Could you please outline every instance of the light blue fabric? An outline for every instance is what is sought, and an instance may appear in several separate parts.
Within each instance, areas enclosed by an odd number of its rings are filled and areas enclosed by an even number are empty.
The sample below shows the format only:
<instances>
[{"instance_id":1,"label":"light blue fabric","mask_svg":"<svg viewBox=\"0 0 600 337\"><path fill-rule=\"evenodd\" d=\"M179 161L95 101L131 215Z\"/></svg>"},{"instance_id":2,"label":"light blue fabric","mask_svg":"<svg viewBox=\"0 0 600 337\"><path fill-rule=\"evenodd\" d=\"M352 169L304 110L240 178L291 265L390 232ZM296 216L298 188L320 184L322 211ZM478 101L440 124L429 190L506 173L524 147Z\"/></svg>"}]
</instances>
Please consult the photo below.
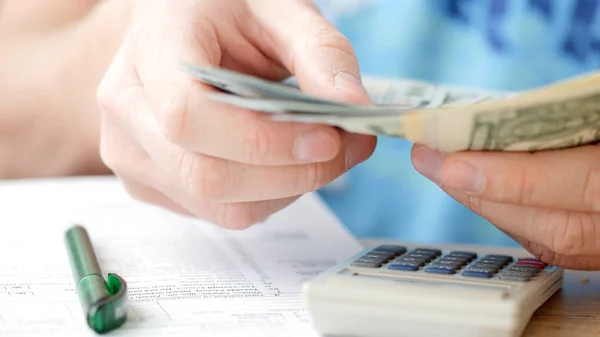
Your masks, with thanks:
<instances>
[{"instance_id":1,"label":"light blue fabric","mask_svg":"<svg viewBox=\"0 0 600 337\"><path fill-rule=\"evenodd\" d=\"M523 90L552 82L595 69L600 63L600 25L598 21L598 0L316 0L323 12L352 42L359 59L363 73L382 76L414 78L461 86L474 86L498 90ZM410 142L381 138L373 157L347 174L341 188L332 186L323 189L319 192L347 227L357 236L374 236L425 242L455 242L516 245L513 241L486 221L452 199L415 171L410 161Z\"/></svg>"}]
</instances>

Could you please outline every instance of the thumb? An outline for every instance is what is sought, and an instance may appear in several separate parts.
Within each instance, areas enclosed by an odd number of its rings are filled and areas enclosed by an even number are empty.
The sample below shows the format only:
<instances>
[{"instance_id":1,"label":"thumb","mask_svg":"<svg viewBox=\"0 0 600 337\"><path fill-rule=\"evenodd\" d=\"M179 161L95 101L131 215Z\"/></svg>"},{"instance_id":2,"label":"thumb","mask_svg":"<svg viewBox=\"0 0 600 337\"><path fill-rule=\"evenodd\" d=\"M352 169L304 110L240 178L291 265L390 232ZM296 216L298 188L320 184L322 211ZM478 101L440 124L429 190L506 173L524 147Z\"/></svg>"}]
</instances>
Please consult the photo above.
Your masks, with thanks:
<instances>
[{"instance_id":1,"label":"thumb","mask_svg":"<svg viewBox=\"0 0 600 337\"><path fill-rule=\"evenodd\" d=\"M362 84L359 63L349 40L328 21L312 6L304 2L298 2L278 1L278 8L272 8L266 12L276 15L268 15L261 11L257 13L264 31L269 37L269 45L263 45L266 52L283 64L296 78L299 86L304 91L314 95L336 100L360 104L365 104L369 103L368 95Z\"/></svg>"}]
</instances>

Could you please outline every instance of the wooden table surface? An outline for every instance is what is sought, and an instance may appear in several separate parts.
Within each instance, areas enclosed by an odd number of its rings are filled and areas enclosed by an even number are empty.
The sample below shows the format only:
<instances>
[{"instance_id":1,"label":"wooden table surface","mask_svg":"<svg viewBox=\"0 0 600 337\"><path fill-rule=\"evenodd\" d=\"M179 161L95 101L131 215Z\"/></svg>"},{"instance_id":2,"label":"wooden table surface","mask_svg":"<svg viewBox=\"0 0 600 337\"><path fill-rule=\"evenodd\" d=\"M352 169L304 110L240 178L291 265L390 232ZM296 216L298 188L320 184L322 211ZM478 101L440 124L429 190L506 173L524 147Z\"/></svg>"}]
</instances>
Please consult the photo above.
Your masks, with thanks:
<instances>
[{"instance_id":1,"label":"wooden table surface","mask_svg":"<svg viewBox=\"0 0 600 337\"><path fill-rule=\"evenodd\" d=\"M539 308L533 316L522 337L559 337L567 336L586 337L591 336L600 337L600 272L587 272L566 270L564 275L563 286L558 292ZM401 242L373 239L361 239L363 246L370 246L387 243L404 244ZM481 247L466 245L453 245L451 249L480 249L493 252L499 249L486 249ZM450 246L434 245L443 249L450 248ZM516 249L509 249L516 253L524 250Z\"/></svg>"},{"instance_id":2,"label":"wooden table surface","mask_svg":"<svg viewBox=\"0 0 600 337\"><path fill-rule=\"evenodd\" d=\"M548 337L573 335L579 337L600 336L600 272L582 272L569 270L565 271L563 288L545 303L533 316L523 336Z\"/></svg>"}]
</instances>

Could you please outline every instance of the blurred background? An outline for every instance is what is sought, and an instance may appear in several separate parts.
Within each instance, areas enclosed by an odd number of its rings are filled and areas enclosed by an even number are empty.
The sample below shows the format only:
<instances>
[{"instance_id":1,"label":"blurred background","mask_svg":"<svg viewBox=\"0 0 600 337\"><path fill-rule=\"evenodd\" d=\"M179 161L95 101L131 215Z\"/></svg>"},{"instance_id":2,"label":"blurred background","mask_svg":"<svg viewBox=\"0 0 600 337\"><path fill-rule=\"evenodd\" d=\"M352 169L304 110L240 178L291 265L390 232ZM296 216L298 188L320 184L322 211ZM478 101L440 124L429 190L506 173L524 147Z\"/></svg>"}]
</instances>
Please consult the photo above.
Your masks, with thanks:
<instances>
[{"instance_id":1,"label":"blurred background","mask_svg":"<svg viewBox=\"0 0 600 337\"><path fill-rule=\"evenodd\" d=\"M596 69L600 63L599 25L594 24L597 14L598 1L591 0L316 0L323 12L352 41L364 74L432 81L443 84L510 91L526 90ZM320 193L343 221L358 236L392 237L397 239L422 242L457 242L502 245L517 245L514 241L480 217L448 196L436 186L414 170L410 161L410 151L412 144L405 141L380 137L374 156Z\"/></svg>"}]
</instances>

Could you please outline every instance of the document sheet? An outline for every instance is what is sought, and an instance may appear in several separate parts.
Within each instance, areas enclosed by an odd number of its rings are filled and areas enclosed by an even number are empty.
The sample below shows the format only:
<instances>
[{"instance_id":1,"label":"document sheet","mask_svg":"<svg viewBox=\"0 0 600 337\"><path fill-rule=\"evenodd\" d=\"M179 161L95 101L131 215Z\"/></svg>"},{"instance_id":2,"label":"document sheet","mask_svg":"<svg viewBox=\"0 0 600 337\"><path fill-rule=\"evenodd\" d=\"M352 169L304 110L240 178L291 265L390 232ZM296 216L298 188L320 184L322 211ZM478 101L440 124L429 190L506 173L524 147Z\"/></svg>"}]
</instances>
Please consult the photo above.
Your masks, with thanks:
<instances>
[{"instance_id":1,"label":"document sheet","mask_svg":"<svg viewBox=\"0 0 600 337\"><path fill-rule=\"evenodd\" d=\"M0 336L95 336L87 327L77 296L64 241L64 232L70 225L80 224L86 227L96 251L103 273L115 272L127 280L129 292L128 321L109 336L262 336L310 337L318 334L313 330L300 293L302 283L320 272L360 251L361 246L341 225L315 194L306 195L290 207L276 214L263 223L243 231L226 230L207 222L181 216L151 205L135 201L128 196L116 179L102 178L0 182Z\"/></svg>"}]
</instances>

